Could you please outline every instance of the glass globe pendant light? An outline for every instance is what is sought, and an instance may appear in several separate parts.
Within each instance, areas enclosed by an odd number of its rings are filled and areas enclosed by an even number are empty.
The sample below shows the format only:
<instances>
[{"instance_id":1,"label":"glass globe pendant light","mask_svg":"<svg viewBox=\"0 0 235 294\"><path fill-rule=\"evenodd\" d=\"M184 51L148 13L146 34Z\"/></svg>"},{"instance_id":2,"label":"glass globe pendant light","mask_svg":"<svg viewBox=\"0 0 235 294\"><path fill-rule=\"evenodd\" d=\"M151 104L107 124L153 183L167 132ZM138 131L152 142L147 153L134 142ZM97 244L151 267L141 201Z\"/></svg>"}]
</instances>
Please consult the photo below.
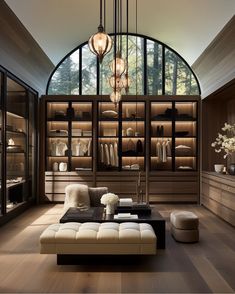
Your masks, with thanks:
<instances>
[{"instance_id":1,"label":"glass globe pendant light","mask_svg":"<svg viewBox=\"0 0 235 294\"><path fill-rule=\"evenodd\" d=\"M115 105L115 106L120 102L122 94L121 96L121 92L116 89L116 90L113 91L110 95L110 99Z\"/></svg>"},{"instance_id":2,"label":"glass globe pendant light","mask_svg":"<svg viewBox=\"0 0 235 294\"><path fill-rule=\"evenodd\" d=\"M124 86L124 85L123 81L124 82L122 77L113 75L109 78L109 83L111 87L112 88L114 89L115 88L119 91L121 91Z\"/></svg>"},{"instance_id":3,"label":"glass globe pendant light","mask_svg":"<svg viewBox=\"0 0 235 294\"><path fill-rule=\"evenodd\" d=\"M126 64L124 60L121 56L121 52L119 50L116 54L116 56L114 60L110 63L110 68L114 75L119 76L120 76L124 73L126 66Z\"/></svg>"},{"instance_id":4,"label":"glass globe pendant light","mask_svg":"<svg viewBox=\"0 0 235 294\"><path fill-rule=\"evenodd\" d=\"M102 63L102 61L105 55L112 49L112 45L113 43L111 37L107 34L105 32L102 22L102 1L104 0L100 0L100 24L98 27L98 32L90 37L88 43L88 44L90 51L96 55L97 55L99 62Z\"/></svg>"}]
</instances>

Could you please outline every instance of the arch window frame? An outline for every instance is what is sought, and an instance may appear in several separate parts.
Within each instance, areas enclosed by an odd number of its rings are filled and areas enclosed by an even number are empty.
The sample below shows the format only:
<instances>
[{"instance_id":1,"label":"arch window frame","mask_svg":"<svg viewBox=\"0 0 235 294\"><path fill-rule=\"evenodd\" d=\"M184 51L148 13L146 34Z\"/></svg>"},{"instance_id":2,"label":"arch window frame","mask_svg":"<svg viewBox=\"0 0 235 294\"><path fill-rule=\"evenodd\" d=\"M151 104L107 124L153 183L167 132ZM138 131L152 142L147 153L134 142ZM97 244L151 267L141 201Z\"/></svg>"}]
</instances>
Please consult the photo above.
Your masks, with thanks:
<instances>
[{"instance_id":1,"label":"arch window frame","mask_svg":"<svg viewBox=\"0 0 235 294\"><path fill-rule=\"evenodd\" d=\"M144 64L143 69L143 79L144 83L143 88L143 93L137 95L148 95L152 96L167 95L175 95L173 96L182 95L201 95L201 90L199 81L196 75L189 64L187 62L181 55L169 46L162 42L158 40L151 37L145 35L132 33L128 33L128 36L138 37L143 39L143 60ZM175 54L191 72L194 79L195 79L198 91L198 94L178 94L174 93L170 94L166 94L165 83L166 85L166 49ZM162 62L161 68L162 86L161 84L162 94L148 94L148 86L147 63L147 40L158 43L160 46L161 44ZM50 75L47 83L46 90L46 95L50 95L50 94L49 93L50 84L55 73L66 59L78 50L79 50L79 75L78 82L79 86L78 95L86 95L88 94L83 94L82 89L82 62L83 52L82 48L87 45L88 45L88 41L85 41L65 55L62 59L56 66ZM98 58L96 58L96 95L100 95L105 93L101 93L100 84L100 68ZM57 94L53 93L52 95L73 95L71 94L63 94L59 93ZM119 35L126 37L127 33L123 33ZM110 36L114 36L114 33L111 33ZM94 95L93 93L88 95ZM110 90L111 93L111 87Z\"/></svg>"}]
</instances>

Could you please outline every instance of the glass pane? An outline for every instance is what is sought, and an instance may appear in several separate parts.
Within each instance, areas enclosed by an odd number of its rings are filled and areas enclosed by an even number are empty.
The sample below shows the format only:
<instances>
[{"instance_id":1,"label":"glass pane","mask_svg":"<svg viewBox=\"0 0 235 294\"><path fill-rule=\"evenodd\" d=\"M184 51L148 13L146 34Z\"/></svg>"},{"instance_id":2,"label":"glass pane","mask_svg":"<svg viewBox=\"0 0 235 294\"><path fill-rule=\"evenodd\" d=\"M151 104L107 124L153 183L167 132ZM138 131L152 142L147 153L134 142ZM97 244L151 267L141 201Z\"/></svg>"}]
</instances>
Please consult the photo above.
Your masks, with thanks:
<instances>
[{"instance_id":1,"label":"glass pane","mask_svg":"<svg viewBox=\"0 0 235 294\"><path fill-rule=\"evenodd\" d=\"M89 49L88 45L85 45L82 49L82 94L85 95L94 95L96 94L97 82L97 61L96 57Z\"/></svg>"},{"instance_id":2,"label":"glass pane","mask_svg":"<svg viewBox=\"0 0 235 294\"><path fill-rule=\"evenodd\" d=\"M2 204L2 199L3 201L2 194L2 169L1 165L2 161L2 133L0 130L0 215L1 215L3 211ZM3 76L1 72L0 73L0 125L2 126L2 95L1 97L3 84L2 81L2 76ZM2 131L2 127L1 128Z\"/></svg>"},{"instance_id":3,"label":"glass pane","mask_svg":"<svg viewBox=\"0 0 235 294\"><path fill-rule=\"evenodd\" d=\"M36 108L37 96L29 91L29 115L28 134L29 138L28 143L29 141L28 152L29 170L28 174L29 178L28 177L29 193L29 198L35 198L36 194L36 124L35 126L36 118L35 120L36 114Z\"/></svg>"},{"instance_id":4,"label":"glass pane","mask_svg":"<svg viewBox=\"0 0 235 294\"><path fill-rule=\"evenodd\" d=\"M163 46L158 43L153 41L147 40L147 94L150 95L162 95L162 47Z\"/></svg>"},{"instance_id":5,"label":"glass pane","mask_svg":"<svg viewBox=\"0 0 235 294\"><path fill-rule=\"evenodd\" d=\"M195 78L191 70L185 62L180 57L170 50L166 48L165 51L165 94L168 95L198 95L199 91L197 83Z\"/></svg>"},{"instance_id":6,"label":"glass pane","mask_svg":"<svg viewBox=\"0 0 235 294\"><path fill-rule=\"evenodd\" d=\"M172 123L173 115L172 106L172 102L151 102L151 150L151 170L172 170ZM163 157L163 153L165 154Z\"/></svg>"},{"instance_id":7,"label":"glass pane","mask_svg":"<svg viewBox=\"0 0 235 294\"><path fill-rule=\"evenodd\" d=\"M168 95L176 95L177 83L177 64L178 66L177 60L177 56L173 52L166 48L165 51L165 94Z\"/></svg>"},{"instance_id":8,"label":"glass pane","mask_svg":"<svg viewBox=\"0 0 235 294\"><path fill-rule=\"evenodd\" d=\"M59 95L63 95L79 94L79 49L65 59L57 69L53 75L50 82L48 92L48 94L52 95L54 94Z\"/></svg>"},{"instance_id":9,"label":"glass pane","mask_svg":"<svg viewBox=\"0 0 235 294\"><path fill-rule=\"evenodd\" d=\"M27 123L26 102L27 96L26 89L11 79L7 77L7 88L6 111L7 109L6 118L6 148L7 152L6 157L6 183L7 193L6 197L7 207L7 211L9 211L16 207L27 199L28 195L26 172L27 162L26 158L27 146L27 128L26 121Z\"/></svg>"},{"instance_id":10,"label":"glass pane","mask_svg":"<svg viewBox=\"0 0 235 294\"><path fill-rule=\"evenodd\" d=\"M178 57L178 62L177 81L177 95L198 95L199 93L198 88L194 75L193 75L191 70L184 62L184 61L179 58Z\"/></svg>"},{"instance_id":11,"label":"glass pane","mask_svg":"<svg viewBox=\"0 0 235 294\"><path fill-rule=\"evenodd\" d=\"M129 54L128 62L128 66L129 74L131 81L130 87L129 90L129 94L134 94L143 95L144 93L144 39L140 37L130 36L129 35L128 44L128 56Z\"/></svg>"},{"instance_id":12,"label":"glass pane","mask_svg":"<svg viewBox=\"0 0 235 294\"><path fill-rule=\"evenodd\" d=\"M47 143L46 148L47 152L46 157L47 155L46 171L56 171L60 170L59 166L61 165L61 171L67 170L68 164L68 151L69 143L68 145L69 139L68 140L69 132L69 119L72 113L69 108L69 102L47 102Z\"/></svg>"}]
</instances>

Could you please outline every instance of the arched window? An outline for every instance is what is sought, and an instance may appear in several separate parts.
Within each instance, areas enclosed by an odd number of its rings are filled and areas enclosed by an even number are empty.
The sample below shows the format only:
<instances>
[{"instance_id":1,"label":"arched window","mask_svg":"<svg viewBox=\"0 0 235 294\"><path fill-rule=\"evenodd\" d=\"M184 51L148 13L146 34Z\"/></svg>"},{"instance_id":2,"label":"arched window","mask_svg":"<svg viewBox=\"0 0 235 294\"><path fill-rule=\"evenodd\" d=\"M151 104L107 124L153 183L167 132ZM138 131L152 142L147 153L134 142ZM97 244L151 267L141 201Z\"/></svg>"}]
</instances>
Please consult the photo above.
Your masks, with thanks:
<instances>
[{"instance_id":1,"label":"arched window","mask_svg":"<svg viewBox=\"0 0 235 294\"><path fill-rule=\"evenodd\" d=\"M200 95L200 87L197 78L188 64L180 55L166 45L158 41L148 37L140 35L129 34L128 37L124 34L121 35L122 49L122 57L126 59L126 49L128 43L128 66L131 83L129 91L129 95ZM91 53L86 42L82 44L67 55L56 67L49 79L47 87L47 94L58 95L71 95L75 94L84 95L97 95L102 94L107 95L111 93L111 89L107 80L111 75L109 64L113 58L113 49L105 57L100 67L95 55Z\"/></svg>"}]
</instances>

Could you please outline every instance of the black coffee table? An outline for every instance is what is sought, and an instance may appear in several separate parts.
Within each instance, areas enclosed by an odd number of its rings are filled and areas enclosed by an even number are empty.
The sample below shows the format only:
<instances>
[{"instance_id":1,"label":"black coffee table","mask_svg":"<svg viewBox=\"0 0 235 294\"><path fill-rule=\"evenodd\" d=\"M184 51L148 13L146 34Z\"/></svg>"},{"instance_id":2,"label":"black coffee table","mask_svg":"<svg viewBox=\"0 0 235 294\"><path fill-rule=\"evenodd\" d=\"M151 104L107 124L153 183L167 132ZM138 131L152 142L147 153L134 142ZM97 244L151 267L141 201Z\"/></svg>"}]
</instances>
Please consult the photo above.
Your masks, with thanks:
<instances>
[{"instance_id":1,"label":"black coffee table","mask_svg":"<svg viewBox=\"0 0 235 294\"><path fill-rule=\"evenodd\" d=\"M138 214L138 219L114 219L114 215L105 215L103 207L93 207L86 211L81 211L77 208L69 208L68 210L60 220L60 223L73 222L81 222L79 223L88 222L111 222L109 221L120 223L129 221L139 223L148 223L152 226L157 237L157 249L165 249L165 221L161 215L158 212L152 211L152 213L148 215L144 215Z\"/></svg>"}]
</instances>

